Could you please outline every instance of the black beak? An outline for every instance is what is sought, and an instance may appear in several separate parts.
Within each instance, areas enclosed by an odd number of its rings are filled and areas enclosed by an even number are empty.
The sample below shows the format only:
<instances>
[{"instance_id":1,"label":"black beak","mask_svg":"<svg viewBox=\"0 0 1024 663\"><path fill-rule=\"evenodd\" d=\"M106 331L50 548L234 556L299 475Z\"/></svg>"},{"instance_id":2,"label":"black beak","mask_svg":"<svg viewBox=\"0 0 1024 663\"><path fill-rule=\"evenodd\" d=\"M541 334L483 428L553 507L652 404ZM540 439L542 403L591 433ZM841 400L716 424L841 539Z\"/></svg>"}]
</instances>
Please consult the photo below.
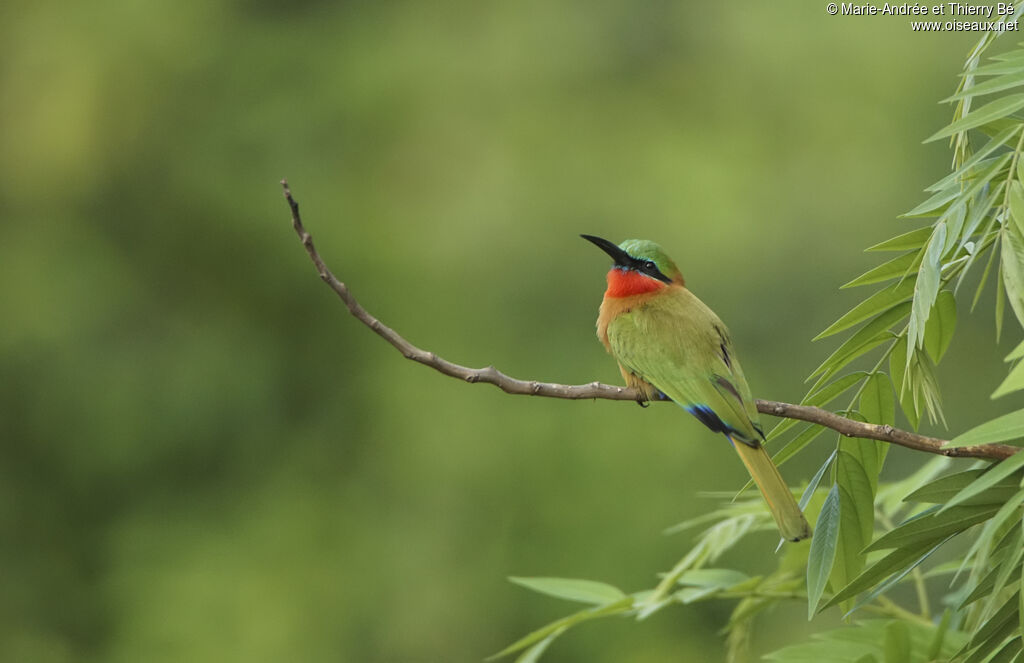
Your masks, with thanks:
<instances>
[{"instance_id":1,"label":"black beak","mask_svg":"<svg viewBox=\"0 0 1024 663\"><path fill-rule=\"evenodd\" d=\"M636 261L630 255L608 240L594 236L581 233L581 237L595 244L613 258L616 266L625 267L632 267Z\"/></svg>"}]
</instances>

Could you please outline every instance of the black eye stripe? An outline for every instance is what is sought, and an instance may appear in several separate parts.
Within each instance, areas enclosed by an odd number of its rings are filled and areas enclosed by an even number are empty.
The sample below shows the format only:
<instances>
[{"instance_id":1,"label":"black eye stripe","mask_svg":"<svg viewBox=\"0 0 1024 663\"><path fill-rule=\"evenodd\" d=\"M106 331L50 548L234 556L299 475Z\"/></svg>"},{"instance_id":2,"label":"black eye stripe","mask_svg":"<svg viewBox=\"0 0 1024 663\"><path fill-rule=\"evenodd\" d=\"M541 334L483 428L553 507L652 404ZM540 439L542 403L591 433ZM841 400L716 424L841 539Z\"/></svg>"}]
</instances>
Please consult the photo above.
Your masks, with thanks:
<instances>
[{"instance_id":1,"label":"black eye stripe","mask_svg":"<svg viewBox=\"0 0 1024 663\"><path fill-rule=\"evenodd\" d=\"M654 278L666 283L670 283L672 280L662 273L655 262L651 260L644 260L633 258L633 268Z\"/></svg>"}]
</instances>

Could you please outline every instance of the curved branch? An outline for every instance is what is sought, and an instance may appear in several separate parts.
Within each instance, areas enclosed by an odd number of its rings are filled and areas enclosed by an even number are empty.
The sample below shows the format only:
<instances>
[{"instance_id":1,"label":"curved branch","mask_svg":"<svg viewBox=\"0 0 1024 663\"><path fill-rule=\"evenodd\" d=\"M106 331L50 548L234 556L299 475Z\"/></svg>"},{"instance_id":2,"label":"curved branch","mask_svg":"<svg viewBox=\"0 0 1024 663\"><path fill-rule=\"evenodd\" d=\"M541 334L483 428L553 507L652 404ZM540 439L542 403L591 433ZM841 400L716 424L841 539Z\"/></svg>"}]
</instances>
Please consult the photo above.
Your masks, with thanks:
<instances>
[{"instance_id":1,"label":"curved branch","mask_svg":"<svg viewBox=\"0 0 1024 663\"><path fill-rule=\"evenodd\" d=\"M599 399L643 402L643 397L632 388L604 384L596 381L580 385L571 385L514 379L491 366L475 369L456 364L412 344L363 308L351 293L346 285L335 277L316 250L311 236L302 223L298 205L286 181L281 180L283 191L291 210L292 224L320 277L343 301L352 315L397 349L405 357L434 369L445 375L473 383L489 383L510 394L527 395L576 400L585 399ZM991 444L946 448L947 441L902 430L886 425L864 423L843 417L822 408L756 399L758 412L774 416L800 420L829 428L847 436L881 441L943 456L1004 460L1018 451L1018 447L1002 444Z\"/></svg>"}]
</instances>

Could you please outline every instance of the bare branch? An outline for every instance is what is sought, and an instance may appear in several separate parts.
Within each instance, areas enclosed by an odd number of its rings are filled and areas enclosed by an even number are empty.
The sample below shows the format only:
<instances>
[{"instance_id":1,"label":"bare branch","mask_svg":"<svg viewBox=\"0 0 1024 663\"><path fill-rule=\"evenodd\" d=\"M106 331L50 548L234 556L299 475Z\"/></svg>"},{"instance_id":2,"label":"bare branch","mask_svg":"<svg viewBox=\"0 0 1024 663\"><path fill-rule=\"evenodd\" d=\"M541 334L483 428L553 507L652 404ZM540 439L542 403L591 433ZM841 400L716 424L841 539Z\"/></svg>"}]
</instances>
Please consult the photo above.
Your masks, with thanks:
<instances>
[{"instance_id":1,"label":"bare branch","mask_svg":"<svg viewBox=\"0 0 1024 663\"><path fill-rule=\"evenodd\" d=\"M491 384L510 394L527 395L576 400L585 399L599 399L643 402L642 396L634 389L595 382L579 385L571 385L514 379L491 366L475 369L456 364L412 344L372 315L361 306L344 283L338 280L326 265L315 248L311 237L302 224L299 208L286 181L282 180L284 195L290 207L293 226L321 278L343 301L352 315L393 346L407 358L432 368L445 375L473 383ZM822 408L756 399L758 412L774 416L795 419L824 426L846 436L876 440L947 457L997 459L1005 459L1018 451L1018 447L1002 444L991 444L946 448L947 441L898 429L891 426L865 423L843 417Z\"/></svg>"}]
</instances>

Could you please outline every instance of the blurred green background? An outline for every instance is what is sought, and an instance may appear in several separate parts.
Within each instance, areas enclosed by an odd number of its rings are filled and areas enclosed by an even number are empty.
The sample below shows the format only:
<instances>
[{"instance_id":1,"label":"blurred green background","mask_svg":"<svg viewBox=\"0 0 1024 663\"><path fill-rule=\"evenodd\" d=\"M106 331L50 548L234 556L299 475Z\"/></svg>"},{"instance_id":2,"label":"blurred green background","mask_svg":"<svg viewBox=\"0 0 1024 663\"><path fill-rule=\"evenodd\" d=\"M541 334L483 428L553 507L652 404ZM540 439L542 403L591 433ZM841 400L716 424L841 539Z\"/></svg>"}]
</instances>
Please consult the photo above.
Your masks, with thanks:
<instances>
[{"instance_id":1,"label":"blurred green background","mask_svg":"<svg viewBox=\"0 0 1024 663\"><path fill-rule=\"evenodd\" d=\"M712 507L697 491L736 489L746 476L726 444L674 407L522 398L442 377L405 359L353 320L317 277L291 229L278 181L288 176L322 255L367 308L418 344L463 365L494 365L518 377L570 382L620 379L592 331L608 259L577 234L655 238L678 260L691 287L729 323L755 396L794 401L804 395L803 379L832 347L808 340L868 292L837 292L837 286L879 261L859 250L916 225L894 218L917 203L950 162L946 146L919 142L948 121L949 109L935 102L950 93L973 34L914 34L905 18L831 17L820 3L445 2L13 2L0 6L0 306L0 569L0 659L26 661L477 661L572 607L507 584L509 574L598 578L630 591L650 587L688 546L688 535L662 537L661 529ZM551 661L715 660L729 603L669 610L639 625L626 619L580 629L553 645ZM988 401L1015 333L994 346L990 289L973 317L962 312L957 339L940 371L951 429L964 430L1010 405ZM807 631L804 605L762 619L754 651L767 652ZM830 450L825 436L785 470L793 484L805 480ZM768 535L727 562L753 571L770 565L774 539ZM923 461L911 452L895 451L888 470L899 475Z\"/></svg>"}]
</instances>

